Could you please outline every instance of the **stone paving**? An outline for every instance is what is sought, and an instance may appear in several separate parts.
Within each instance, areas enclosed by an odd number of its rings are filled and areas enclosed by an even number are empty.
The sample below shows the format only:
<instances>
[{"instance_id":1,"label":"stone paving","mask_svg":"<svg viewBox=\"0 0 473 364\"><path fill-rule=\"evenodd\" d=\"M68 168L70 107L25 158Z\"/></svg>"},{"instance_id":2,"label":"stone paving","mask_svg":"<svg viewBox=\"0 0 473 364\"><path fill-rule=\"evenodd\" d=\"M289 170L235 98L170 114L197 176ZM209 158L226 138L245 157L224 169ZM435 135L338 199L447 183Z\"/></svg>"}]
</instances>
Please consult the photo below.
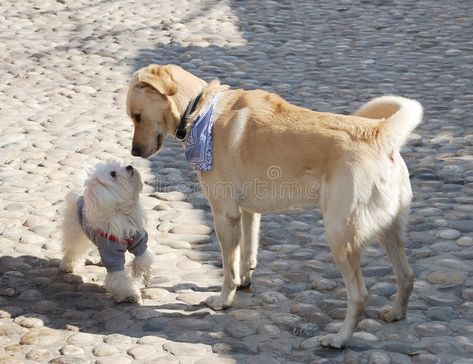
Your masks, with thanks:
<instances>
[{"instance_id":1,"label":"stone paving","mask_svg":"<svg viewBox=\"0 0 473 364\"><path fill-rule=\"evenodd\" d=\"M142 0L137 2L96 0L1 0L0 7L0 363L262 363L473 363L473 124L470 115L473 111L473 18L470 0L447 1L314 1L281 2L265 0L231 1ZM207 80L218 78L233 87L262 88L278 93L297 104L324 111L349 112L373 96L390 93L417 98L425 107L425 120L402 151L411 173L414 196L406 249L416 277L407 320L390 324L378 320L378 311L392 300L396 286L389 262L377 243L366 248L362 267L370 295L366 313L349 347L344 352L320 348L315 336L338 330L346 308L345 290L326 246L320 213L310 210L267 215L263 217L259 261L251 289L238 292L235 308L216 313L199 302L218 291L222 276L220 257L208 204L198 191L196 175L188 166L179 143L169 140L161 153L148 161L130 157L132 129L124 108L127 84L134 70L151 63L176 63ZM75 274L62 274L58 268L60 255L58 226L61 204L80 170L111 157L132 162L143 173L147 186L142 200L149 212L149 227L156 256L151 283L143 289L144 305L115 304L102 288L105 270L99 266L96 252L91 252L84 267Z\"/></svg>"}]
</instances>

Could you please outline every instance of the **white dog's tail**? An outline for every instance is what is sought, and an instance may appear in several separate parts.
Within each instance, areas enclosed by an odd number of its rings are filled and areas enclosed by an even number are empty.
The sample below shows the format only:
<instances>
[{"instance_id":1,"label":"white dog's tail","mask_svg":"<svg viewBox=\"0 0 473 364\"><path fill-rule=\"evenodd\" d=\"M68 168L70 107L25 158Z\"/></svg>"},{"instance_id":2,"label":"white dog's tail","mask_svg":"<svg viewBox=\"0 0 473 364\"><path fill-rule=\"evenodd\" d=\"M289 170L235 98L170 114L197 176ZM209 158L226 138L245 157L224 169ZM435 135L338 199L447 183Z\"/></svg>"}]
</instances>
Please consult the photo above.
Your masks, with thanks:
<instances>
[{"instance_id":1,"label":"white dog's tail","mask_svg":"<svg viewBox=\"0 0 473 364\"><path fill-rule=\"evenodd\" d=\"M417 126L422 121L423 109L420 103L415 100L397 96L381 96L370 101L357 110L353 115L375 119L384 119L385 121L381 124L380 131L380 136L387 144L398 148L405 144L409 135Z\"/></svg>"}]
</instances>

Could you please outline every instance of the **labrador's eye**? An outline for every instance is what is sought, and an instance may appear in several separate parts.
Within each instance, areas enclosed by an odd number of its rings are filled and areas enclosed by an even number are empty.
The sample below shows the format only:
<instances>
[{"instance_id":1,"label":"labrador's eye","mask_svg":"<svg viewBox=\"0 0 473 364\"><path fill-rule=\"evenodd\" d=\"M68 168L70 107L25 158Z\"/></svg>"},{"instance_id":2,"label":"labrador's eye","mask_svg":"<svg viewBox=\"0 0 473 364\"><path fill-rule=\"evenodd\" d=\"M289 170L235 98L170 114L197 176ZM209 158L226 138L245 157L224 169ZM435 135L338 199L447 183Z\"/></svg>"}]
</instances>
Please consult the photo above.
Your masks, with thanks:
<instances>
[{"instance_id":1,"label":"labrador's eye","mask_svg":"<svg viewBox=\"0 0 473 364\"><path fill-rule=\"evenodd\" d=\"M134 118L136 123L140 123L141 121L141 115L138 113L134 115Z\"/></svg>"},{"instance_id":2,"label":"labrador's eye","mask_svg":"<svg viewBox=\"0 0 473 364\"><path fill-rule=\"evenodd\" d=\"M116 176L116 171L111 171L110 174L114 179Z\"/></svg>"}]
</instances>

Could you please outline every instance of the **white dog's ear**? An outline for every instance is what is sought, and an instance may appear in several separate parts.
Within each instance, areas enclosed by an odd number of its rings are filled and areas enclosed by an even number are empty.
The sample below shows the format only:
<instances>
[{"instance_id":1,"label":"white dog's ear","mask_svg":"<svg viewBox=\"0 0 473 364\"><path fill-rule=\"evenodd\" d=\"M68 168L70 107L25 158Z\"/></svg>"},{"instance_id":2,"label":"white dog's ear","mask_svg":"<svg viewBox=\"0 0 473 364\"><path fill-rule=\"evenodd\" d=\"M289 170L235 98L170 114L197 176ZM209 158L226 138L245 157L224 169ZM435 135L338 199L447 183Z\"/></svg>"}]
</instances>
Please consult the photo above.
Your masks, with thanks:
<instances>
[{"instance_id":1,"label":"white dog's ear","mask_svg":"<svg viewBox=\"0 0 473 364\"><path fill-rule=\"evenodd\" d=\"M174 80L171 67L167 66L161 66L153 64L139 71L138 72L138 85L148 85L152 87L156 90L163 95L167 96L171 96L177 93L177 84Z\"/></svg>"}]
</instances>

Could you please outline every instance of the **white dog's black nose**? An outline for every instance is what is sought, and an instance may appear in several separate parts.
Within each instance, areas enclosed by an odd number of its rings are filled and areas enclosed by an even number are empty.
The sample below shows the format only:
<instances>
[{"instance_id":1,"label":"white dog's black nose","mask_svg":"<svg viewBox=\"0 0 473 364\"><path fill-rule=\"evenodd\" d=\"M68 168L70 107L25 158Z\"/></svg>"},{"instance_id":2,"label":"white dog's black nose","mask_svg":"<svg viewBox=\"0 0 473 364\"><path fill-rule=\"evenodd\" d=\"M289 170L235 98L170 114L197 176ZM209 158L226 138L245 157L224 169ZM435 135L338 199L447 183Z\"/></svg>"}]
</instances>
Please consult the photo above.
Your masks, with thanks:
<instances>
[{"instance_id":1,"label":"white dog's black nose","mask_svg":"<svg viewBox=\"0 0 473 364\"><path fill-rule=\"evenodd\" d=\"M127 172L131 173L132 175L134 172L134 170L132 166L130 165L129 164L126 168Z\"/></svg>"}]
</instances>

